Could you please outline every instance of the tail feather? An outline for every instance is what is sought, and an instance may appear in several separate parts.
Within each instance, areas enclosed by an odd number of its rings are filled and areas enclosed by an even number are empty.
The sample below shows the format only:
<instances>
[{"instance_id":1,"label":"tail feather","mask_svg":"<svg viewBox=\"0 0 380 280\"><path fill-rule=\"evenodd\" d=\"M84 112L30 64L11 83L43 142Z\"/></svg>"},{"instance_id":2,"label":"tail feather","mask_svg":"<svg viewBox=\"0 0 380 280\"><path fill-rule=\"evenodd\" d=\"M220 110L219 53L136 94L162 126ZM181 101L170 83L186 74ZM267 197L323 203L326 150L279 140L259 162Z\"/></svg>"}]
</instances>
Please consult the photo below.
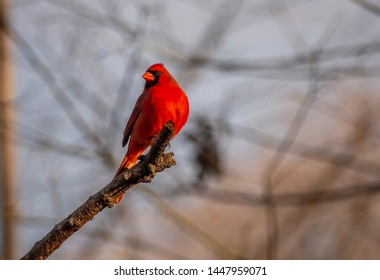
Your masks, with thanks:
<instances>
[{"instance_id":1,"label":"tail feather","mask_svg":"<svg viewBox=\"0 0 380 280\"><path fill-rule=\"evenodd\" d=\"M126 170L133 166L135 163L136 162L131 162L129 158L130 157L126 157L128 156L126 155L120 165L115 174L113 178L115 178L125 171Z\"/></svg>"},{"instance_id":2,"label":"tail feather","mask_svg":"<svg viewBox=\"0 0 380 280\"><path fill-rule=\"evenodd\" d=\"M115 178L125 171L125 170L129 169L133 166L134 166L137 160L138 156L132 156L127 153L124 158L116 172L113 178ZM120 194L118 198L117 198L115 202L116 204L120 202L123 196L123 194Z\"/></svg>"}]
</instances>

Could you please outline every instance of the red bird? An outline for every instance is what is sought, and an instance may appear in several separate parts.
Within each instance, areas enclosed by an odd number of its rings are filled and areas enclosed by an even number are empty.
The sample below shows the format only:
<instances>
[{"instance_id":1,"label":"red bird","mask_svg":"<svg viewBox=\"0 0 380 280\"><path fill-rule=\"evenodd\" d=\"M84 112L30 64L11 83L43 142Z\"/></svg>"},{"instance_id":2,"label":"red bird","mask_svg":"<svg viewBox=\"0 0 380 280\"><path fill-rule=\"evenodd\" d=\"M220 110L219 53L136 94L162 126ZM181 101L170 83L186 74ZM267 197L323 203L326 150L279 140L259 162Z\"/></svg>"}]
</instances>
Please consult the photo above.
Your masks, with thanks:
<instances>
[{"instance_id":1,"label":"red bird","mask_svg":"<svg viewBox=\"0 0 380 280\"><path fill-rule=\"evenodd\" d=\"M129 141L128 150L115 175L114 178L121 174L124 171L134 166L138 158L153 142L153 141L167 121L173 121L175 130L172 139L176 136L185 124L188 118L189 112L189 105L187 97L176 81L165 68L163 64L154 64L148 68L143 77L146 81L144 89L142 93L137 100L134 108L125 128L123 137L122 146L124 147ZM117 201L118 203L122 197L121 194Z\"/></svg>"}]
</instances>

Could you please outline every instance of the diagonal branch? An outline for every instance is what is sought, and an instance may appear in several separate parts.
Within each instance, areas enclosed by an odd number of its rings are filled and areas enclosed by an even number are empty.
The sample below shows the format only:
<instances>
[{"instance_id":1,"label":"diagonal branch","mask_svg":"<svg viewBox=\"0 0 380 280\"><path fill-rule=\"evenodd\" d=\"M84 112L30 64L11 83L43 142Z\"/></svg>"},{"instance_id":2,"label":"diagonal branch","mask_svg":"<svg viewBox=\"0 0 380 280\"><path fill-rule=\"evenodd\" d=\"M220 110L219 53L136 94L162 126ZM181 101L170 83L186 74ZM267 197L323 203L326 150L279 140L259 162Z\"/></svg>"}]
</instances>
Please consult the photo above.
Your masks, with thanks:
<instances>
[{"instance_id":1,"label":"diagonal branch","mask_svg":"<svg viewBox=\"0 0 380 280\"><path fill-rule=\"evenodd\" d=\"M370 12L378 16L380 16L380 6L373 4L365 0L350 0Z\"/></svg>"},{"instance_id":2,"label":"diagonal branch","mask_svg":"<svg viewBox=\"0 0 380 280\"><path fill-rule=\"evenodd\" d=\"M175 165L174 153L164 153L174 132L174 124L171 122L166 123L149 152L141 161L132 168L122 173L101 190L92 196L72 213L66 218L56 225L48 234L35 244L32 248L22 259L26 260L37 259L46 259L68 239L73 234L85 225L89 221L93 219L98 213L107 207L113 207L119 195L125 192L136 184L143 182L151 182L156 173Z\"/></svg>"}]
</instances>

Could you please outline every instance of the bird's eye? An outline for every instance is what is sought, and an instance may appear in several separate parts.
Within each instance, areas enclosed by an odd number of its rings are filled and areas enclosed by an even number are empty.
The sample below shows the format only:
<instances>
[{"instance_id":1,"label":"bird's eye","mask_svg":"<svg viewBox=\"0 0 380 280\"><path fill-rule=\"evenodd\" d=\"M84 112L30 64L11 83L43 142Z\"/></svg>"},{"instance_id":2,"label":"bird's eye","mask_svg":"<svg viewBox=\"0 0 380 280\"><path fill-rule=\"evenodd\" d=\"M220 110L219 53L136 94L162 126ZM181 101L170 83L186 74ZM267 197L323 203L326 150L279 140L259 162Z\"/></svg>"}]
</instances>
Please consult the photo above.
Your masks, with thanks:
<instances>
[{"instance_id":1,"label":"bird's eye","mask_svg":"<svg viewBox=\"0 0 380 280\"><path fill-rule=\"evenodd\" d=\"M160 77L162 75L161 72L157 72L154 74L158 77Z\"/></svg>"}]
</instances>

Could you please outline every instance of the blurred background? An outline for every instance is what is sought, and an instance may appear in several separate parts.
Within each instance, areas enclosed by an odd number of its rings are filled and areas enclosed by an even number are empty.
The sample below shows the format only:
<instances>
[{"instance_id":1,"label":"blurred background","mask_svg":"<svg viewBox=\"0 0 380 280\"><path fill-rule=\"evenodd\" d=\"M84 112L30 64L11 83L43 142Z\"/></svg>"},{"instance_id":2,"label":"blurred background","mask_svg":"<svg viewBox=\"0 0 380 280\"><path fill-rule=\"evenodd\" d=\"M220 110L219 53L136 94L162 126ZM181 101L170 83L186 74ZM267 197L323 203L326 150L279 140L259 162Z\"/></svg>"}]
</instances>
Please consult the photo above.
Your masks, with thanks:
<instances>
[{"instance_id":1,"label":"blurred background","mask_svg":"<svg viewBox=\"0 0 380 280\"><path fill-rule=\"evenodd\" d=\"M0 87L0 132L1 226L0 259L20 258L55 225L110 181L126 150L121 148L122 132L145 81L140 77L152 63L163 62L188 95L191 108L188 124L171 144L178 165L157 175L151 184L140 184L128 191L120 205L102 212L65 242L50 258L60 259L380 259L380 210L379 204L380 185L380 96L380 3L374 0L209 0L176 1L172 0L93 0L1 0Z\"/></svg>"}]
</instances>

